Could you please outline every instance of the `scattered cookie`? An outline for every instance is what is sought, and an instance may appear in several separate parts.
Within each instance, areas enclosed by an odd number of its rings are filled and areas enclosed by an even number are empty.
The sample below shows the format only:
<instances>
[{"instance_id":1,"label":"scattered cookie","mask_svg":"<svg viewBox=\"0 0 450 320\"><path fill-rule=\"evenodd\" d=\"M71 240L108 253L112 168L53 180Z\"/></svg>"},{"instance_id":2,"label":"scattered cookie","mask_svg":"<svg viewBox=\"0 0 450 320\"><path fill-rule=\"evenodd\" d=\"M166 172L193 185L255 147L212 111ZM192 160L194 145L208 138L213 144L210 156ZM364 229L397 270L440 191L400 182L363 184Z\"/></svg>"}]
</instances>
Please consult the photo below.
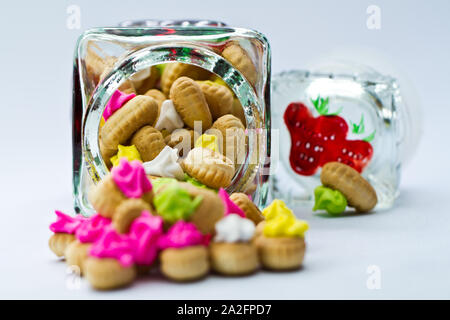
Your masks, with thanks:
<instances>
[{"instance_id":1,"label":"scattered cookie","mask_svg":"<svg viewBox=\"0 0 450 320\"><path fill-rule=\"evenodd\" d=\"M128 233L131 225L133 221L141 215L143 211L150 211L151 209L149 203L139 198L140 199L127 199L121 202L121 204L116 208L115 213L113 217L113 225L116 230L120 233Z\"/></svg>"},{"instance_id":2,"label":"scattered cookie","mask_svg":"<svg viewBox=\"0 0 450 320\"><path fill-rule=\"evenodd\" d=\"M177 129L167 136L165 138L165 143L169 146L178 150L180 156L186 156L191 149L194 148L194 131L190 129L186 129Z\"/></svg>"},{"instance_id":3,"label":"scattered cookie","mask_svg":"<svg viewBox=\"0 0 450 320\"><path fill-rule=\"evenodd\" d=\"M257 249L250 241L253 237L255 230L255 226L253 222L236 214L230 214L220 220L216 225L216 236L210 246L211 268L219 273L227 275L245 275L253 272L259 267L259 263Z\"/></svg>"},{"instance_id":4,"label":"scattered cookie","mask_svg":"<svg viewBox=\"0 0 450 320\"><path fill-rule=\"evenodd\" d=\"M377 196L375 191L368 181L363 178L356 170L344 164L337 162L329 162L323 166L320 178L323 185L332 189L340 191L346 198L349 206L354 207L359 212L367 212L373 209L377 203Z\"/></svg>"},{"instance_id":5,"label":"scattered cookie","mask_svg":"<svg viewBox=\"0 0 450 320\"><path fill-rule=\"evenodd\" d=\"M168 96L170 91L173 84L178 78L183 77L188 77L195 80L207 80L210 76L210 72L202 68L193 65L182 63L174 62L176 63L170 63L165 66L161 78L161 87L164 94Z\"/></svg>"},{"instance_id":6,"label":"scattered cookie","mask_svg":"<svg viewBox=\"0 0 450 320\"><path fill-rule=\"evenodd\" d=\"M78 267L81 275L84 274L84 264L86 260L88 257L88 252L91 246L90 244L86 243L81 243L80 241L76 240L75 240L67 247L66 252L66 262L68 266L74 266Z\"/></svg>"},{"instance_id":7,"label":"scattered cookie","mask_svg":"<svg viewBox=\"0 0 450 320\"><path fill-rule=\"evenodd\" d=\"M187 77L179 77L173 84L170 90L170 98L173 102L178 113L184 122L189 128L194 129L194 121L200 121L202 126L202 131L209 129L212 124L212 117L204 95L199 85L193 80Z\"/></svg>"},{"instance_id":8,"label":"scattered cookie","mask_svg":"<svg viewBox=\"0 0 450 320\"><path fill-rule=\"evenodd\" d=\"M88 198L93 207L98 213L107 218L113 218L117 209L126 198L141 198L148 203L152 203L153 195L152 186L145 174L145 170L139 161L128 162L125 158L122 158L118 166L113 168L110 173L95 186L91 188Z\"/></svg>"},{"instance_id":9,"label":"scattered cookie","mask_svg":"<svg viewBox=\"0 0 450 320\"><path fill-rule=\"evenodd\" d=\"M261 222L258 226L258 235L254 242L258 248L261 262L265 268L275 270L287 270L299 268L303 262L305 251L305 246L304 235L309 225L304 221L296 219L292 211L285 205L283 201L276 199L266 208L262 211L267 221Z\"/></svg>"},{"instance_id":10,"label":"scattered cookie","mask_svg":"<svg viewBox=\"0 0 450 320\"><path fill-rule=\"evenodd\" d=\"M230 199L243 211L244 211L246 218L247 218L254 222L255 225L259 225L258 224L265 219L261 212L255 204L249 199L248 195L247 195L243 193L233 193L230 195Z\"/></svg>"},{"instance_id":11,"label":"scattered cookie","mask_svg":"<svg viewBox=\"0 0 450 320\"><path fill-rule=\"evenodd\" d=\"M241 72L250 83L250 84L255 85L257 80L257 72L255 66L247 52L236 42L232 42L226 46L221 55L226 59L235 67Z\"/></svg>"},{"instance_id":12,"label":"scattered cookie","mask_svg":"<svg viewBox=\"0 0 450 320\"><path fill-rule=\"evenodd\" d=\"M245 128L240 120L234 116L230 114L218 118L213 124L211 129L217 130L221 133L218 136L219 147L224 155L233 160L235 164L243 163L243 161L245 158L245 149L246 141ZM217 134L215 131L211 134Z\"/></svg>"},{"instance_id":13,"label":"scattered cookie","mask_svg":"<svg viewBox=\"0 0 450 320\"><path fill-rule=\"evenodd\" d=\"M132 283L136 277L137 274L135 266L123 267L116 259L108 258L96 258L90 257L85 262L85 274L88 281L95 289L102 290L110 290L126 286Z\"/></svg>"},{"instance_id":14,"label":"scattered cookie","mask_svg":"<svg viewBox=\"0 0 450 320\"><path fill-rule=\"evenodd\" d=\"M146 92L145 93L144 95L151 97L156 100L157 103L159 108L160 108L162 104L167 98L160 90L156 89L151 89Z\"/></svg>"},{"instance_id":15,"label":"scattered cookie","mask_svg":"<svg viewBox=\"0 0 450 320\"><path fill-rule=\"evenodd\" d=\"M210 149L204 148L194 148L189 153L185 159L181 163L183 170L192 177L209 187L217 189L228 187L231 183L235 170L233 162L226 157Z\"/></svg>"},{"instance_id":16,"label":"scattered cookie","mask_svg":"<svg viewBox=\"0 0 450 320\"><path fill-rule=\"evenodd\" d=\"M233 95L231 90L226 86L208 80L204 81L197 81L205 97L211 113L213 120L215 120L220 117L224 115L228 114L232 112L233 104Z\"/></svg>"},{"instance_id":17,"label":"scattered cookie","mask_svg":"<svg viewBox=\"0 0 450 320\"><path fill-rule=\"evenodd\" d=\"M135 145L140 154L143 161L145 162L153 160L164 148L166 145L163 137L160 131L156 129L149 125L141 127L132 137L131 142L132 145Z\"/></svg>"},{"instance_id":18,"label":"scattered cookie","mask_svg":"<svg viewBox=\"0 0 450 320\"><path fill-rule=\"evenodd\" d=\"M158 108L156 101L154 99L147 96L137 96L130 100L121 108L111 115L109 119L101 129L99 139L100 148L103 159L109 168L111 164L109 159L117 153L119 143L120 144L125 144L137 130L146 125L152 125L156 119Z\"/></svg>"},{"instance_id":19,"label":"scattered cookie","mask_svg":"<svg viewBox=\"0 0 450 320\"><path fill-rule=\"evenodd\" d=\"M209 264L208 251L205 246L207 246L210 238L202 235L193 223L179 221L171 227L166 234L161 237L159 241L159 247L163 250L160 257L161 265L161 272L170 279L177 281L192 281L204 277L209 271Z\"/></svg>"},{"instance_id":20,"label":"scattered cookie","mask_svg":"<svg viewBox=\"0 0 450 320\"><path fill-rule=\"evenodd\" d=\"M50 237L49 242L49 247L54 254L58 257L64 257L67 248L72 242L76 240L75 236L73 234L63 233L55 233Z\"/></svg>"}]
</instances>

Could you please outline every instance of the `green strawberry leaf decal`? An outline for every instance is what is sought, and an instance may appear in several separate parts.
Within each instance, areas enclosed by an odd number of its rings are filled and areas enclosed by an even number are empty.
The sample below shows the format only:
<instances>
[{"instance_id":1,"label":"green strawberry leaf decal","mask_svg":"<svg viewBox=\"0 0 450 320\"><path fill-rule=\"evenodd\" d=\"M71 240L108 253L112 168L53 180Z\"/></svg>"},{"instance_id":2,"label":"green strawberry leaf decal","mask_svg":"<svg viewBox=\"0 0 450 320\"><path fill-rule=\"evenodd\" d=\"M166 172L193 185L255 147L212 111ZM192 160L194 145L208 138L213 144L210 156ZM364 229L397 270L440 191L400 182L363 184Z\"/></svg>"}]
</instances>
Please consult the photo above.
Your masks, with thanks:
<instances>
[{"instance_id":1,"label":"green strawberry leaf decal","mask_svg":"<svg viewBox=\"0 0 450 320\"><path fill-rule=\"evenodd\" d=\"M343 109L343 107L342 107L335 112L331 113L329 111L329 97L325 98L325 99L318 95L316 99L311 99L311 101L319 115L330 116L335 116L341 113Z\"/></svg>"},{"instance_id":2,"label":"green strawberry leaf decal","mask_svg":"<svg viewBox=\"0 0 450 320\"><path fill-rule=\"evenodd\" d=\"M365 132L364 120L364 116L362 113L361 118L359 124L356 124L351 121L350 122L352 129L352 133L357 134L361 134Z\"/></svg>"},{"instance_id":3,"label":"green strawberry leaf decal","mask_svg":"<svg viewBox=\"0 0 450 320\"><path fill-rule=\"evenodd\" d=\"M370 135L363 139L363 141L370 142L374 139L376 132L376 130L374 130Z\"/></svg>"}]
</instances>

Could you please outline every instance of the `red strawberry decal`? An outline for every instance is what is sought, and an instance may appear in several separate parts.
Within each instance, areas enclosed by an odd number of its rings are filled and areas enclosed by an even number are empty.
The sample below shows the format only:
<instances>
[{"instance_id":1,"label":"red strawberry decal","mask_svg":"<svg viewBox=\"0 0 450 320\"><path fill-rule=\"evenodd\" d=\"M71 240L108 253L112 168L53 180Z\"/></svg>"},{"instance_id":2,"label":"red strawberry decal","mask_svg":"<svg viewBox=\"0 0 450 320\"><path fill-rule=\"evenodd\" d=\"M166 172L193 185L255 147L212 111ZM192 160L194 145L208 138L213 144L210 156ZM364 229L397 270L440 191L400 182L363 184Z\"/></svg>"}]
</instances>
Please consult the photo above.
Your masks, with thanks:
<instances>
[{"instance_id":1,"label":"red strawberry decal","mask_svg":"<svg viewBox=\"0 0 450 320\"><path fill-rule=\"evenodd\" d=\"M306 105L300 102L296 102L289 104L284 114L284 120L291 136L290 164L293 170L299 174L307 176L312 175L322 166L328 162L335 161L341 162L348 165L361 172L369 162L373 154L373 149L371 145L368 141L360 140L346 140L349 127L346 121L336 113L330 114L328 111L328 99L323 99L319 97L312 101L320 116L314 117ZM356 125L352 124L355 130ZM357 130L361 131L360 126Z\"/></svg>"}]
</instances>

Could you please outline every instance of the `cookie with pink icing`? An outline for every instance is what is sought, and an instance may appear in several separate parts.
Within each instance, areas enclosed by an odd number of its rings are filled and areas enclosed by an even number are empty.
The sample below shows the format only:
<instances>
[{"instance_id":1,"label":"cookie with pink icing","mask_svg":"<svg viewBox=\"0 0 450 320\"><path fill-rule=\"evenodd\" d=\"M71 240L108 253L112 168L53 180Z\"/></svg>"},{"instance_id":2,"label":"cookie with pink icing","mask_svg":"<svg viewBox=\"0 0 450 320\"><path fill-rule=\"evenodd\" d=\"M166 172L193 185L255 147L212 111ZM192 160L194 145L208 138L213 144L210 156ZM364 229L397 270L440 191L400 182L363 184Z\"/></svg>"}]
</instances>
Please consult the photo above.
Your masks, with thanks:
<instances>
[{"instance_id":1,"label":"cookie with pink icing","mask_svg":"<svg viewBox=\"0 0 450 320\"><path fill-rule=\"evenodd\" d=\"M129 94L123 92L119 90L116 90L111 97L106 106L103 113L103 118L106 122L110 116L115 112L121 108L124 104L136 96L137 95L133 93Z\"/></svg>"},{"instance_id":2,"label":"cookie with pink icing","mask_svg":"<svg viewBox=\"0 0 450 320\"><path fill-rule=\"evenodd\" d=\"M84 221L77 229L75 233L76 239L82 243L92 243L99 239L106 227L110 226L111 222L111 219L105 218L99 214L95 214Z\"/></svg>"},{"instance_id":3,"label":"cookie with pink icing","mask_svg":"<svg viewBox=\"0 0 450 320\"><path fill-rule=\"evenodd\" d=\"M142 199L151 206L153 197L152 184L145 174L145 170L140 161L132 161L122 158L117 166L112 169L110 174L100 181L96 186L92 187L89 193L89 200L96 211L103 216L114 220L114 216L118 208L125 199Z\"/></svg>"},{"instance_id":4,"label":"cookie with pink icing","mask_svg":"<svg viewBox=\"0 0 450 320\"><path fill-rule=\"evenodd\" d=\"M56 210L55 213L57 217L57 220L50 225L50 230L55 233L60 233L75 234L76 230L88 219L84 217L81 215L77 215L73 217L63 213L60 211Z\"/></svg>"},{"instance_id":5,"label":"cookie with pink icing","mask_svg":"<svg viewBox=\"0 0 450 320\"><path fill-rule=\"evenodd\" d=\"M55 233L50 237L49 242L49 248L59 257L64 257L66 253L66 250L70 244L76 240L75 235L76 231L84 224L87 219L80 215L77 215L74 217L67 215L59 211L55 211L57 218L55 222L50 225L50 230Z\"/></svg>"},{"instance_id":6,"label":"cookie with pink icing","mask_svg":"<svg viewBox=\"0 0 450 320\"><path fill-rule=\"evenodd\" d=\"M180 281L189 281L198 279L204 277L209 271L209 260L207 246L209 243L209 235L203 235L193 223L187 222L180 220L171 227L166 234L161 237L159 241L159 247L163 249L160 255L160 259L161 263L160 268L162 273L171 280Z\"/></svg>"},{"instance_id":7,"label":"cookie with pink icing","mask_svg":"<svg viewBox=\"0 0 450 320\"><path fill-rule=\"evenodd\" d=\"M161 249L174 248L181 248L191 246L202 245L207 246L209 243L210 235L203 235L197 228L193 223L182 221L184 220L179 220L169 229L167 233L160 237L158 244Z\"/></svg>"}]
</instances>

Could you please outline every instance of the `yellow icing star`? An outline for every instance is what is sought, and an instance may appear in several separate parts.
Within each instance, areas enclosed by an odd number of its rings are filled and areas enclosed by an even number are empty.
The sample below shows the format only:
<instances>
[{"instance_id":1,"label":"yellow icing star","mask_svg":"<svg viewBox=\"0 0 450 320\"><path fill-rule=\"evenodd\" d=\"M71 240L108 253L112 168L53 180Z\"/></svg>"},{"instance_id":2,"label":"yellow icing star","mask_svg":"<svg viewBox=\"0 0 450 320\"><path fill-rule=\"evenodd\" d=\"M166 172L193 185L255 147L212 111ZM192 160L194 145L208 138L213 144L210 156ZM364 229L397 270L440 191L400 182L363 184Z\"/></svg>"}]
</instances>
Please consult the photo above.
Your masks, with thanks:
<instances>
[{"instance_id":1,"label":"yellow icing star","mask_svg":"<svg viewBox=\"0 0 450 320\"><path fill-rule=\"evenodd\" d=\"M105 122L104 118L102 117L100 121L100 125L99 125L101 129L104 125L105 123Z\"/></svg>"},{"instance_id":2,"label":"yellow icing star","mask_svg":"<svg viewBox=\"0 0 450 320\"><path fill-rule=\"evenodd\" d=\"M308 230L309 227L306 221L300 220L288 215L281 214L270 220L266 221L263 231L264 235L268 237L304 237L304 233Z\"/></svg>"},{"instance_id":3,"label":"yellow icing star","mask_svg":"<svg viewBox=\"0 0 450 320\"><path fill-rule=\"evenodd\" d=\"M296 217L295 216L292 211L286 205L282 200L276 199L271 203L271 204L262 211L262 214L266 217L266 221L274 218L279 215L287 215L292 217Z\"/></svg>"},{"instance_id":4,"label":"yellow icing star","mask_svg":"<svg viewBox=\"0 0 450 320\"><path fill-rule=\"evenodd\" d=\"M262 212L266 219L266 222L263 231L264 235L268 237L304 237L304 234L309 227L306 221L296 219L294 213L286 205L282 200L276 199L268 206Z\"/></svg>"},{"instance_id":5,"label":"yellow icing star","mask_svg":"<svg viewBox=\"0 0 450 320\"><path fill-rule=\"evenodd\" d=\"M110 160L113 165L113 166L117 166L119 163L120 159L125 157L128 161L137 160L142 161L140 154L135 145L127 146L119 145L118 148L118 153L114 156L110 158Z\"/></svg>"},{"instance_id":6,"label":"yellow icing star","mask_svg":"<svg viewBox=\"0 0 450 320\"><path fill-rule=\"evenodd\" d=\"M208 148L216 152L219 152L219 148L217 140L217 138L215 135L203 134L197 139L195 143L195 147Z\"/></svg>"}]
</instances>

